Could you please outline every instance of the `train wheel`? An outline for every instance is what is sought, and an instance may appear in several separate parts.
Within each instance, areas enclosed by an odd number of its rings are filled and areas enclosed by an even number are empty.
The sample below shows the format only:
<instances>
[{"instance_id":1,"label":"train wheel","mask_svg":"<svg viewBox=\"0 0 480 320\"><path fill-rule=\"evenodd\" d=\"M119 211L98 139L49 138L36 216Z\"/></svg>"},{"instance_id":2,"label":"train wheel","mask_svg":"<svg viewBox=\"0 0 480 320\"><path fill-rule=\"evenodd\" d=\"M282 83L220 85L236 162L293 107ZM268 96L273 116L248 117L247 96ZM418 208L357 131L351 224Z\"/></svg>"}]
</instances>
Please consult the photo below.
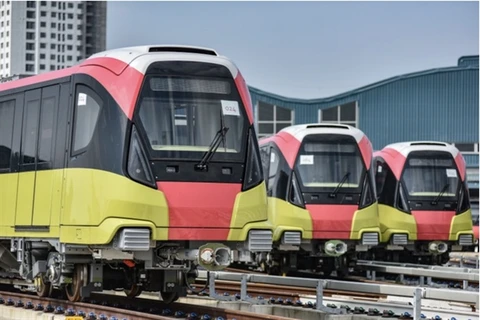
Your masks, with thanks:
<instances>
[{"instance_id":1,"label":"train wheel","mask_svg":"<svg viewBox=\"0 0 480 320\"><path fill-rule=\"evenodd\" d=\"M167 304L169 304L175 302L179 297L178 293L174 292L166 292L160 291L160 294L163 302Z\"/></svg>"},{"instance_id":2,"label":"train wheel","mask_svg":"<svg viewBox=\"0 0 480 320\"><path fill-rule=\"evenodd\" d=\"M142 288L140 287L136 284L132 284L131 288L129 289L125 289L124 291L125 293L128 298L134 298L139 296L142 292Z\"/></svg>"},{"instance_id":3,"label":"train wheel","mask_svg":"<svg viewBox=\"0 0 480 320\"><path fill-rule=\"evenodd\" d=\"M73 302L77 302L81 300L81 289L86 283L87 269L86 265L77 264L75 266L71 284L67 284L65 287L65 292L67 297L69 301Z\"/></svg>"},{"instance_id":4,"label":"train wheel","mask_svg":"<svg viewBox=\"0 0 480 320\"><path fill-rule=\"evenodd\" d=\"M51 296L52 292L52 287L50 282L45 283L43 276L40 276L35 279L35 283L36 291L37 295L41 297L46 297Z\"/></svg>"}]
</instances>

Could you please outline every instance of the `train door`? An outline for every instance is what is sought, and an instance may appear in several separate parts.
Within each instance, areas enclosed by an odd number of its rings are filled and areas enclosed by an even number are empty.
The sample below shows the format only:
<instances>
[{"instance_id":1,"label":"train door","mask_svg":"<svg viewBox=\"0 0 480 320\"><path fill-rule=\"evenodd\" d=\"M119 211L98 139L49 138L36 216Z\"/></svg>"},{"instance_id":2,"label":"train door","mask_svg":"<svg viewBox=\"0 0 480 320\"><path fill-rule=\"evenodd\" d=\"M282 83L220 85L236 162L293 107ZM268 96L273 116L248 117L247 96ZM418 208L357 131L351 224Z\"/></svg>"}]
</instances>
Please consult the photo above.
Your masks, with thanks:
<instances>
[{"instance_id":1,"label":"train door","mask_svg":"<svg viewBox=\"0 0 480 320\"><path fill-rule=\"evenodd\" d=\"M32 226L39 227L49 226L52 209L52 202L60 193L60 187L63 177L63 170L53 170L53 158L55 143L55 135L58 111L57 113L59 94L59 85L42 88L39 129L38 134L38 142L36 158L36 168L35 187L34 204L32 222Z\"/></svg>"},{"instance_id":2,"label":"train door","mask_svg":"<svg viewBox=\"0 0 480 320\"><path fill-rule=\"evenodd\" d=\"M52 168L54 132L58 103L58 85L25 92L21 138L19 164L19 175L17 193L17 209L15 219L15 226L19 232L22 228L31 229L41 229L37 231L48 231L50 220L52 193L53 193L52 170L45 170Z\"/></svg>"}]
</instances>

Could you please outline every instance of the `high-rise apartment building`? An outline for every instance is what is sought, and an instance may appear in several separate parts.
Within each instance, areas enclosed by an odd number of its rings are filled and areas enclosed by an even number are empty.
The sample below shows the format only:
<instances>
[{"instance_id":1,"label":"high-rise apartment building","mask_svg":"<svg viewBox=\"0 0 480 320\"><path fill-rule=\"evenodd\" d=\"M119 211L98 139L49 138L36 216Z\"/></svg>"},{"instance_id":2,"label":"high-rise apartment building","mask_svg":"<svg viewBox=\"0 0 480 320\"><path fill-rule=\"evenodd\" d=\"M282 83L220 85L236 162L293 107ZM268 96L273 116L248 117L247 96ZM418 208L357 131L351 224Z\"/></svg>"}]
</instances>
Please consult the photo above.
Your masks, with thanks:
<instances>
[{"instance_id":1,"label":"high-rise apartment building","mask_svg":"<svg viewBox=\"0 0 480 320\"><path fill-rule=\"evenodd\" d=\"M0 1L0 78L23 74L28 75L65 68L73 65L94 53L105 50L106 46L106 2L82 1Z\"/></svg>"}]
</instances>

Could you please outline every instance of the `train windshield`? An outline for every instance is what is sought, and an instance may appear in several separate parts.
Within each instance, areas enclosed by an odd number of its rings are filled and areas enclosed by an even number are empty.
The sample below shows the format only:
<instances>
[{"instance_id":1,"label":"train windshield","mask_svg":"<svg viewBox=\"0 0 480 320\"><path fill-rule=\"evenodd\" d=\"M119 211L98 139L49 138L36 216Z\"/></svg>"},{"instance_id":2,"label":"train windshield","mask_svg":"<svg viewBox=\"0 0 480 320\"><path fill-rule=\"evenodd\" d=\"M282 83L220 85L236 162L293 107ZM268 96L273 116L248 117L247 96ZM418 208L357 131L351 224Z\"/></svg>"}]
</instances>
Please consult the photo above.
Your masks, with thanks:
<instances>
[{"instance_id":1,"label":"train windshield","mask_svg":"<svg viewBox=\"0 0 480 320\"><path fill-rule=\"evenodd\" d=\"M346 190L351 193L356 190L360 192L361 188L361 180L362 176L365 171L365 167L356 141L353 137L341 135L312 135L306 137L299 151L296 163L296 169L299 175L303 189L311 189L329 191L339 188L339 191Z\"/></svg>"},{"instance_id":2,"label":"train windshield","mask_svg":"<svg viewBox=\"0 0 480 320\"><path fill-rule=\"evenodd\" d=\"M440 157L433 155L431 156L409 156L406 163L404 171L402 175L402 179L409 196L411 197L444 198L451 198L456 197L459 183L459 177L454 159L450 156L446 156Z\"/></svg>"},{"instance_id":3,"label":"train windshield","mask_svg":"<svg viewBox=\"0 0 480 320\"><path fill-rule=\"evenodd\" d=\"M248 124L245 111L234 82L227 78L199 77L147 76L140 99L139 108L139 116L150 147L150 151L154 158L199 159L209 150L213 142L220 137L221 141L218 148L213 156L212 160L240 161L244 160L247 126Z\"/></svg>"}]
</instances>

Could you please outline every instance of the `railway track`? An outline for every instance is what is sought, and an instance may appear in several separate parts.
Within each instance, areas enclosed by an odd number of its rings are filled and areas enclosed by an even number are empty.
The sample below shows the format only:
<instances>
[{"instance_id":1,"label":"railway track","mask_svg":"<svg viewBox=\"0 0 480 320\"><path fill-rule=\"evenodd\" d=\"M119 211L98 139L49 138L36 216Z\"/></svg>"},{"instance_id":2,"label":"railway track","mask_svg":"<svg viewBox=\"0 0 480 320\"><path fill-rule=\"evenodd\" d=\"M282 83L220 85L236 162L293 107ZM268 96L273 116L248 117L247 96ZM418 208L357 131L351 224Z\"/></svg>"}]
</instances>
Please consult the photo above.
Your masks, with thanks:
<instances>
[{"instance_id":1,"label":"railway track","mask_svg":"<svg viewBox=\"0 0 480 320\"><path fill-rule=\"evenodd\" d=\"M285 317L262 314L258 314L246 311L212 307L196 304L178 303L174 303L167 306L160 301L156 301L151 299L139 298L131 299L117 295L103 294L95 294L89 299L83 302L73 303L62 299L42 298L32 294L4 291L0 291L0 304L14 308L19 308L51 314L70 316L79 316L85 319L90 320L126 319L131 320L170 320L174 318L205 319L203 320L215 319L219 320L223 319L252 320L260 319L283 320L291 319Z\"/></svg>"}]
</instances>

